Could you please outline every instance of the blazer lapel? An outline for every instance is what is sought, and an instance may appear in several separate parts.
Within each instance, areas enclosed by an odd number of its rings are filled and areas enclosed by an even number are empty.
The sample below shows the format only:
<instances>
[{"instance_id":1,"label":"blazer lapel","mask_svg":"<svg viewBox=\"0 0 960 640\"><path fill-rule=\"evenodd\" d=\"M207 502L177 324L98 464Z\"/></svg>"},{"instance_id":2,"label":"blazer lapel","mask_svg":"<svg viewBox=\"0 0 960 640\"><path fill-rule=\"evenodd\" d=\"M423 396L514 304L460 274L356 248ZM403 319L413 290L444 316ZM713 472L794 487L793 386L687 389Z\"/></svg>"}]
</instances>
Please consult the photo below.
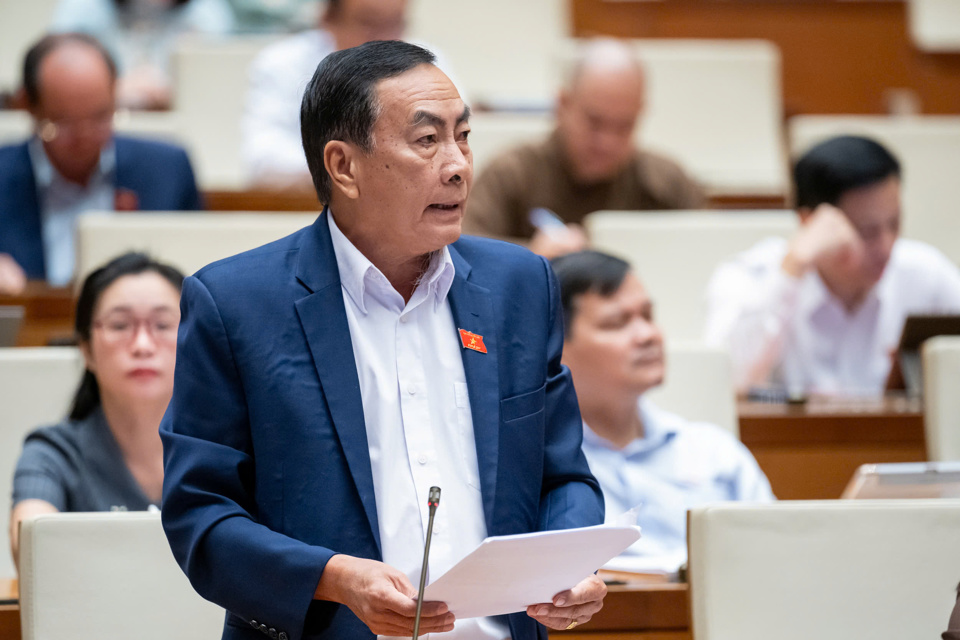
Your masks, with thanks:
<instances>
[{"instance_id":1,"label":"blazer lapel","mask_svg":"<svg viewBox=\"0 0 960 640\"><path fill-rule=\"evenodd\" d=\"M483 353L463 348L461 352L470 399L479 470L484 511L488 531L492 531L499 452L499 391L497 327L493 309L491 292L469 281L471 267L451 244L450 251L455 267L456 274L449 293L452 314L458 329L463 329L482 336L487 352Z\"/></svg>"},{"instance_id":2,"label":"blazer lapel","mask_svg":"<svg viewBox=\"0 0 960 640\"><path fill-rule=\"evenodd\" d=\"M325 210L318 218L300 248L297 278L312 292L296 302L296 309L309 346L331 417L379 550L382 555L375 497L359 381L342 294L339 274Z\"/></svg>"}]
</instances>

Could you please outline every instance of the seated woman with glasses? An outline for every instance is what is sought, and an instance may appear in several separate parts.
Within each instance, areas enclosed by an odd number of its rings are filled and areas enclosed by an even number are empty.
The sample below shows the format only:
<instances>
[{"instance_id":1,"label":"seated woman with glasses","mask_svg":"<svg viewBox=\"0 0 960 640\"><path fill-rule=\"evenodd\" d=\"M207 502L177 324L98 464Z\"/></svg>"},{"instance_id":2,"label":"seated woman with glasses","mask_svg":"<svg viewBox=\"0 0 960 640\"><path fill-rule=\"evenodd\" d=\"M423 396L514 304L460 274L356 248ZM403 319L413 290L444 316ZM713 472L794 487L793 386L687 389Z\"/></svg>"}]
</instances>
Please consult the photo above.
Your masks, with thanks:
<instances>
[{"instance_id":1,"label":"seated woman with glasses","mask_svg":"<svg viewBox=\"0 0 960 640\"><path fill-rule=\"evenodd\" d=\"M64 511L107 511L146 510L160 505L163 475L162 448L158 427L172 394L182 275L177 269L159 263L140 253L127 253L88 275L77 302L75 329L86 367L67 419L57 425L39 428L28 435L14 475L10 538L13 557L18 558L18 523L28 516Z\"/></svg>"}]
</instances>

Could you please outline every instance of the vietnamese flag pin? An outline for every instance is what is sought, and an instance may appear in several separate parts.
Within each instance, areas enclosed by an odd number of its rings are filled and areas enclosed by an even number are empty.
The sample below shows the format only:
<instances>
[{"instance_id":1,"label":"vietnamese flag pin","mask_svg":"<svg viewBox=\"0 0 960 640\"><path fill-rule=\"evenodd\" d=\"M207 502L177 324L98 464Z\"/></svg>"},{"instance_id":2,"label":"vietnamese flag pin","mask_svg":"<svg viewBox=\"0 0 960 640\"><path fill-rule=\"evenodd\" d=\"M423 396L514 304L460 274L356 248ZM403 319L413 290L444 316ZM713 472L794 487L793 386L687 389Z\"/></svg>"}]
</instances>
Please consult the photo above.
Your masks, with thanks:
<instances>
[{"instance_id":1,"label":"vietnamese flag pin","mask_svg":"<svg viewBox=\"0 0 960 640\"><path fill-rule=\"evenodd\" d=\"M483 336L462 329L458 329L461 338L462 348L469 349L482 353L487 353L487 350L483 342Z\"/></svg>"}]
</instances>

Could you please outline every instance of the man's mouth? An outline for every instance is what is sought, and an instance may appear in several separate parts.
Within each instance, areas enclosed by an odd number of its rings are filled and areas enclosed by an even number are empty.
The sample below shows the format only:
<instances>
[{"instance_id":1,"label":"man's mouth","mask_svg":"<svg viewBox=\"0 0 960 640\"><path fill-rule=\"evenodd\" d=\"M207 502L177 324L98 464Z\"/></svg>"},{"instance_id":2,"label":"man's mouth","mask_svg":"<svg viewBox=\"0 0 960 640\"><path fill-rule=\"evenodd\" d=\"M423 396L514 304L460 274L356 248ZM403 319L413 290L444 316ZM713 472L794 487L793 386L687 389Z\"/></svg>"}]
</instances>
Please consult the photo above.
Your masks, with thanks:
<instances>
[{"instance_id":1,"label":"man's mouth","mask_svg":"<svg viewBox=\"0 0 960 640\"><path fill-rule=\"evenodd\" d=\"M431 204L429 208L433 208L441 210L454 210L456 209L461 205L458 203L447 204L439 203Z\"/></svg>"}]
</instances>

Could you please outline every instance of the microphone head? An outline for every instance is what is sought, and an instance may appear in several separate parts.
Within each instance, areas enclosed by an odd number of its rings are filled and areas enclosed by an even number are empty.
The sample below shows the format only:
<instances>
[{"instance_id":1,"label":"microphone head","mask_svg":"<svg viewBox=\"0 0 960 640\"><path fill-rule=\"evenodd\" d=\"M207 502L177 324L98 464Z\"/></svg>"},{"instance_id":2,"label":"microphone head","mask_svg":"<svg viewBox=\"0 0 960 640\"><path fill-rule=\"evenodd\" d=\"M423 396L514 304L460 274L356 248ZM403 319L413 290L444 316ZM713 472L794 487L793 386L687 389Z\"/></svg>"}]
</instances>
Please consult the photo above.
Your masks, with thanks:
<instances>
[{"instance_id":1,"label":"microphone head","mask_svg":"<svg viewBox=\"0 0 960 640\"><path fill-rule=\"evenodd\" d=\"M428 500L428 506L436 507L439 503L440 499L441 490L438 486L434 486L430 488Z\"/></svg>"}]
</instances>

